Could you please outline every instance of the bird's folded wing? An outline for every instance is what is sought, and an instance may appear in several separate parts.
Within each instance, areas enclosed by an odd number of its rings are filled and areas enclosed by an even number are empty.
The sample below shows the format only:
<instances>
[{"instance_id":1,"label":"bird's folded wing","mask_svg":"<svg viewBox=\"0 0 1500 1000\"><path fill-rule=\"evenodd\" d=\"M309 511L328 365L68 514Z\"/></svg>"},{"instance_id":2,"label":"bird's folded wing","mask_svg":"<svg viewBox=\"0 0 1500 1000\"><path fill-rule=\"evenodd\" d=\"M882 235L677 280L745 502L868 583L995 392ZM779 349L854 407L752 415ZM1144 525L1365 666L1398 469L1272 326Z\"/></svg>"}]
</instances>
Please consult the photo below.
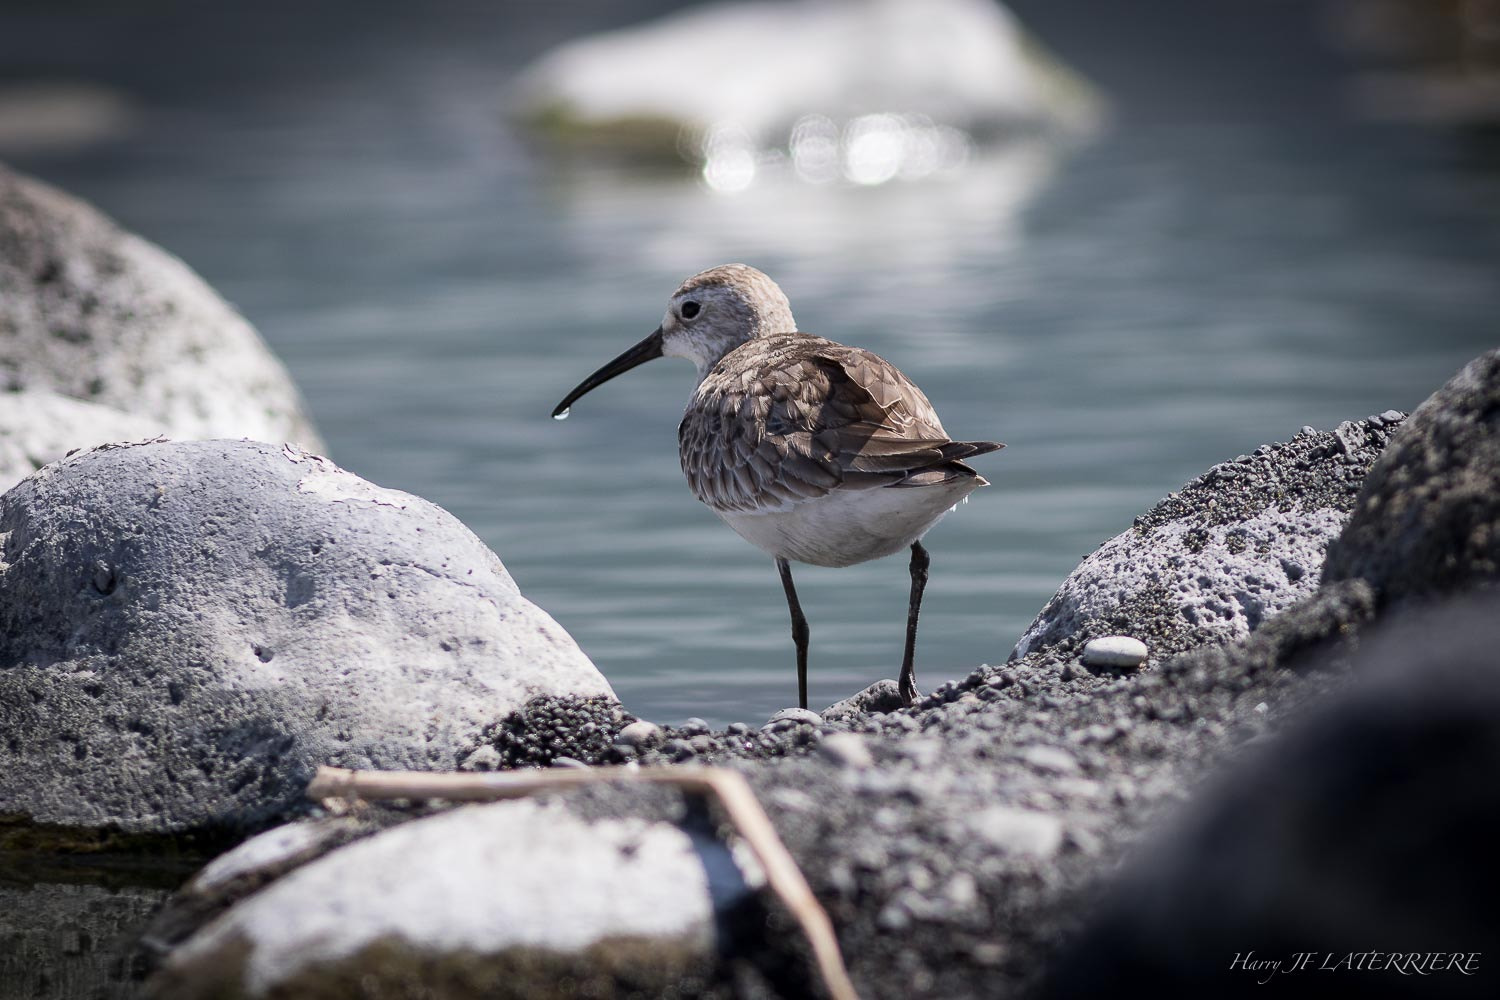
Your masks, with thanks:
<instances>
[{"instance_id":1,"label":"bird's folded wing","mask_svg":"<svg viewBox=\"0 0 1500 1000\"><path fill-rule=\"evenodd\" d=\"M679 429L681 461L690 486L699 499L720 511L772 511L840 489L867 489L900 482L908 473L974 454L975 448L949 439L925 395L897 369L870 352L798 334L762 338L742 346L706 376ZM752 365L734 355L754 351Z\"/></svg>"}]
</instances>

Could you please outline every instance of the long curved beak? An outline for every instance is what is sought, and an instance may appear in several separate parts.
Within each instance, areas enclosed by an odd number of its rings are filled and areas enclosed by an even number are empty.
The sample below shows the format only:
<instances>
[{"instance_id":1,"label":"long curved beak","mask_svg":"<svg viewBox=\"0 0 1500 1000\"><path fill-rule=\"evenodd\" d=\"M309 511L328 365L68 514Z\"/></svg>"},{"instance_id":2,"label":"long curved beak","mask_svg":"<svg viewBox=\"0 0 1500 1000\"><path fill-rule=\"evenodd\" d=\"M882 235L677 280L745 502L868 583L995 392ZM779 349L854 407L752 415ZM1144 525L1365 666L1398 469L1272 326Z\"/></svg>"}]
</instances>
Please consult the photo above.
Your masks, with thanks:
<instances>
[{"instance_id":1,"label":"long curved beak","mask_svg":"<svg viewBox=\"0 0 1500 1000\"><path fill-rule=\"evenodd\" d=\"M659 327L643 340L597 370L571 391L551 413L554 418L566 413L575 401L593 389L621 374L646 362L663 356L663 330Z\"/></svg>"}]
</instances>

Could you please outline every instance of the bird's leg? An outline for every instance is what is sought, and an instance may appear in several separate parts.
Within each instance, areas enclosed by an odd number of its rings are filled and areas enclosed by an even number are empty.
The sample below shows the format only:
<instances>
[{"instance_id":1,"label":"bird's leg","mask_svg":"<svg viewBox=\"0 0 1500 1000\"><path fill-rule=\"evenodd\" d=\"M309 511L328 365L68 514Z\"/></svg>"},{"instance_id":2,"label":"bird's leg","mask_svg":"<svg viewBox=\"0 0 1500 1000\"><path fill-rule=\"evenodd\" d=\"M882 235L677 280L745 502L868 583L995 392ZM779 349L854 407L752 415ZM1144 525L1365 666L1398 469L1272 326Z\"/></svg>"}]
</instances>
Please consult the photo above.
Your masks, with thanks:
<instances>
[{"instance_id":1,"label":"bird's leg","mask_svg":"<svg viewBox=\"0 0 1500 1000\"><path fill-rule=\"evenodd\" d=\"M796 646L799 700L799 706L804 709L808 707L807 690L807 654L809 638L809 627L799 603L793 583L789 564L786 559L777 557L775 561L783 584L791 616L792 626L792 635Z\"/></svg>"},{"instance_id":2,"label":"bird's leg","mask_svg":"<svg viewBox=\"0 0 1500 1000\"><path fill-rule=\"evenodd\" d=\"M919 695L915 683L914 660L915 641L921 602L928 576L930 561L927 552L919 541L912 544L910 567L911 584L904 656L899 679L899 690L904 706L910 706Z\"/></svg>"}]
</instances>

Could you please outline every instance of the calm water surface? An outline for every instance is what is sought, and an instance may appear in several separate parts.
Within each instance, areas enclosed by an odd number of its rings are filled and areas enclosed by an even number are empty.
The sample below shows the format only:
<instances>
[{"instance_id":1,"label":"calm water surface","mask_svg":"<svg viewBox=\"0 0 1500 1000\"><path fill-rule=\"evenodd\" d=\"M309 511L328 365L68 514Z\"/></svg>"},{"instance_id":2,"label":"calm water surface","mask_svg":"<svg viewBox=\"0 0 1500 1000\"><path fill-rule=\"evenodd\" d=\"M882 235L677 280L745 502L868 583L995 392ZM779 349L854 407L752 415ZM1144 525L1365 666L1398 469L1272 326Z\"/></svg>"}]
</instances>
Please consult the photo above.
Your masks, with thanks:
<instances>
[{"instance_id":1,"label":"calm water surface","mask_svg":"<svg viewBox=\"0 0 1500 1000\"><path fill-rule=\"evenodd\" d=\"M1416 404L1470 357L1493 345L1500 302L1500 187L1483 154L1452 134L1359 125L1337 111L1330 78L1303 66L1246 85L1173 77L1174 47L1104 67L1117 105L1111 130L1074 152L1025 146L986 155L957 177L875 188L817 187L774 177L734 196L711 193L687 175L558 162L529 147L499 113L511 74L544 46L595 23L617 23L660 4L534 6L523 18L480 5L448 4L407 20L391 12L308 16L295 33L257 8L204 13L182 4L127 22L102 5L69 19L38 6L0 44L10 75L80 76L121 88L138 103L132 129L106 145L10 160L81 195L184 258L250 317L298 381L337 461L370 480L425 496L455 513L498 552L524 591L575 636L633 712L659 720L758 721L795 698L786 608L772 564L690 497L677 466L674 431L692 382L686 362L658 361L588 396L564 424L547 417L566 389L654 327L680 278L721 261L745 260L771 273L788 293L803 330L872 348L924 387L954 437L997 438L1011 447L975 462L993 482L928 536L933 562L918 653L924 688L1000 659L1075 563L1155 500L1212 464L1313 426ZM798 568L797 582L812 627L811 700L820 707L897 671L907 577L900 557L845 569ZM1069 36L1065 23L1057 47L1102 50L1107 26ZM126 43L68 46L71 22ZM151 59L169 39L180 60Z\"/></svg>"}]
</instances>

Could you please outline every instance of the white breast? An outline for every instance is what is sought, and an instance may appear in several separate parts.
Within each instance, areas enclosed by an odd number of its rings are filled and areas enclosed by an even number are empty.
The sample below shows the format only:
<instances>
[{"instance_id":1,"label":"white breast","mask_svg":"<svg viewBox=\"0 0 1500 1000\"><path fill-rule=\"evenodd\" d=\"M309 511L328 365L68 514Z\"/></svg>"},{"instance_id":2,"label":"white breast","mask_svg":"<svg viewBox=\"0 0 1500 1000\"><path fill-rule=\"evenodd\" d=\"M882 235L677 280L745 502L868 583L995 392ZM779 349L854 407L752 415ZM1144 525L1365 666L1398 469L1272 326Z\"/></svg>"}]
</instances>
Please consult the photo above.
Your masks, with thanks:
<instances>
[{"instance_id":1,"label":"white breast","mask_svg":"<svg viewBox=\"0 0 1500 1000\"><path fill-rule=\"evenodd\" d=\"M947 512L986 481L978 476L961 478L941 486L839 490L776 510L760 512L714 511L743 538L774 557L822 566L842 567L900 552L922 537Z\"/></svg>"}]
</instances>

